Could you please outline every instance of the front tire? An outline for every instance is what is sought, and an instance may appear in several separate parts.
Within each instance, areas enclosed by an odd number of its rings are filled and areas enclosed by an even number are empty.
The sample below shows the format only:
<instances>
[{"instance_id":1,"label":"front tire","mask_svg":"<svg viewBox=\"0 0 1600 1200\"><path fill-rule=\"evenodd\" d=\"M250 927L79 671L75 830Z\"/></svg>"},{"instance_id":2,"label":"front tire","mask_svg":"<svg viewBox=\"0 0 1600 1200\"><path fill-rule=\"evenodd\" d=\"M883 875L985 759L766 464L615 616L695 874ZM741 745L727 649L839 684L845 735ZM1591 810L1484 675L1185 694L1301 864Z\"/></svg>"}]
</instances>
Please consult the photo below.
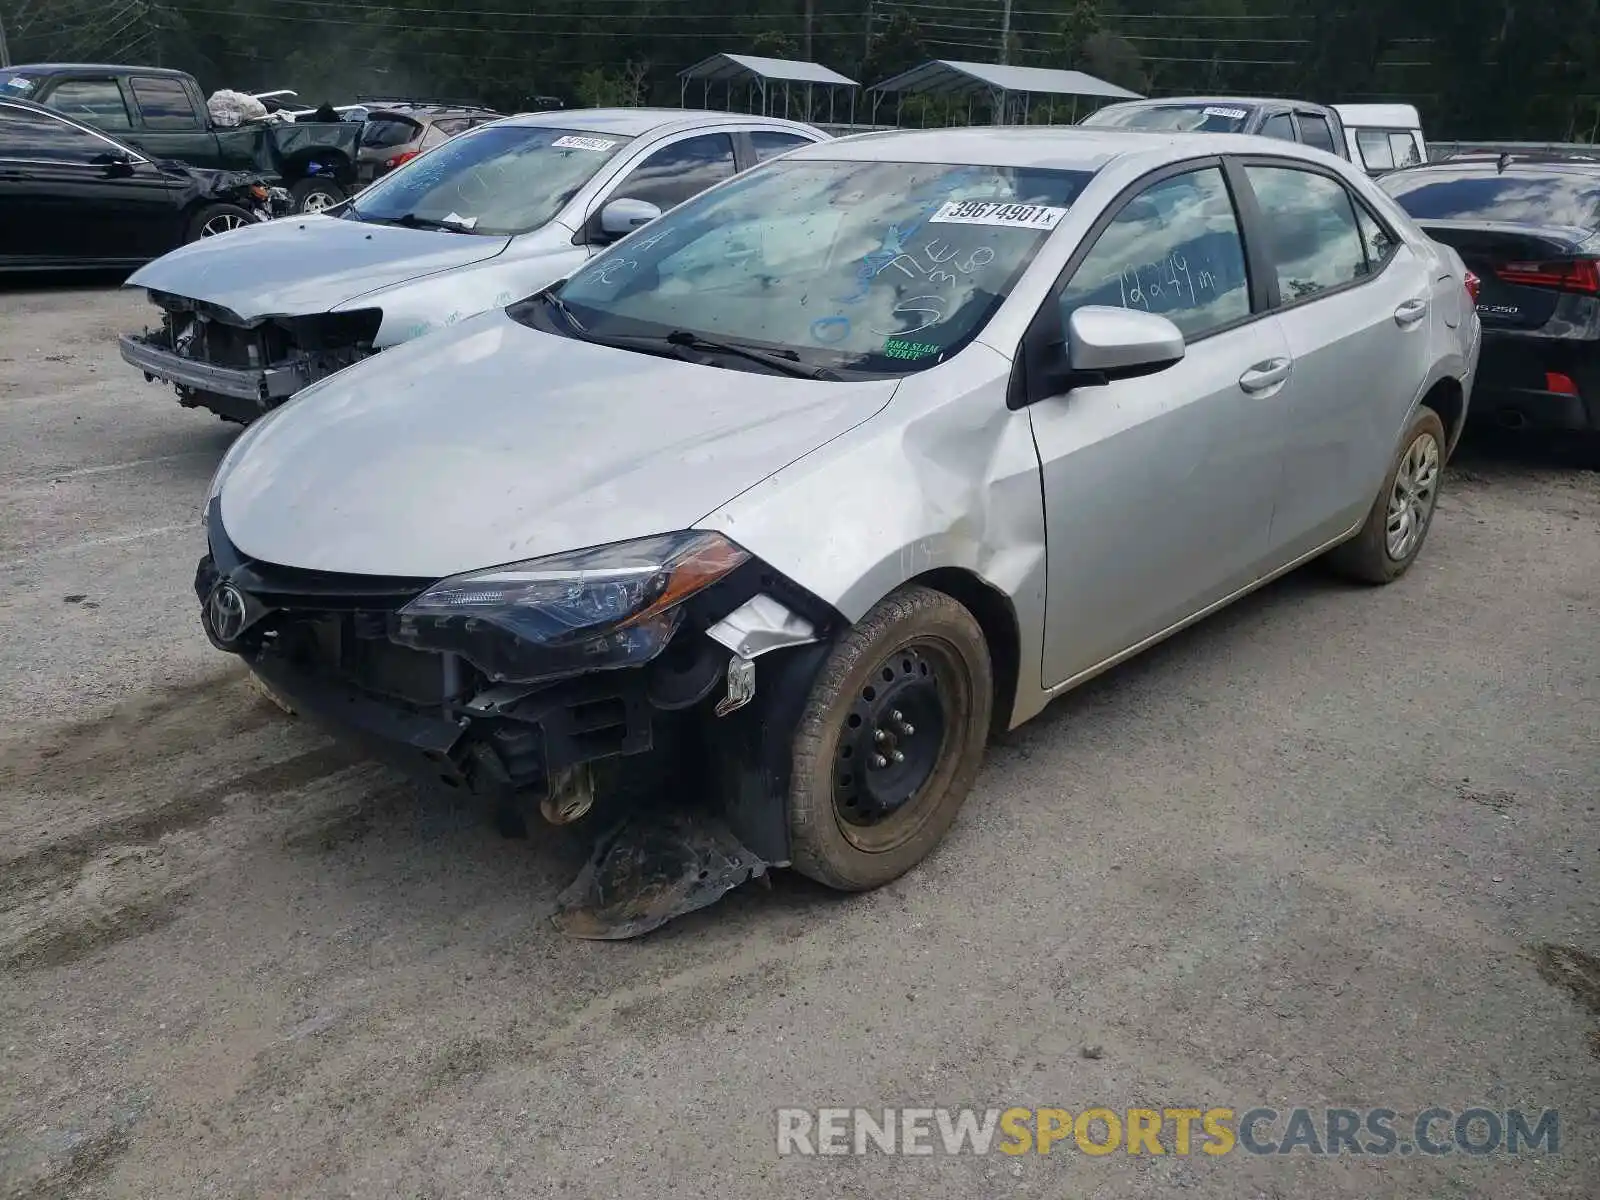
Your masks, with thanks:
<instances>
[{"instance_id":1,"label":"front tire","mask_svg":"<svg viewBox=\"0 0 1600 1200\"><path fill-rule=\"evenodd\" d=\"M196 212L190 221L186 240L191 242L225 233L257 223L255 215L240 206L227 203L217 203L204 206Z\"/></svg>"},{"instance_id":2,"label":"front tire","mask_svg":"<svg viewBox=\"0 0 1600 1200\"><path fill-rule=\"evenodd\" d=\"M992 664L983 632L970 612L951 597L923 586L908 586L884 599L838 641L817 676L796 734L788 815L794 869L826 886L845 891L868 891L898 878L928 855L951 827L976 778L989 732L993 695Z\"/></svg>"},{"instance_id":3,"label":"front tire","mask_svg":"<svg viewBox=\"0 0 1600 1200\"><path fill-rule=\"evenodd\" d=\"M296 212L306 214L319 214L347 199L347 193L339 184L322 177L311 177L300 181L291 186L289 190L294 200Z\"/></svg>"},{"instance_id":4,"label":"front tire","mask_svg":"<svg viewBox=\"0 0 1600 1200\"><path fill-rule=\"evenodd\" d=\"M1431 408L1421 407L1400 443L1400 449L1363 527L1356 537L1336 548L1328 558L1333 569L1357 581L1378 585L1390 583L1408 570L1420 552L1432 522L1443 472L1446 437L1441 419Z\"/></svg>"}]
</instances>

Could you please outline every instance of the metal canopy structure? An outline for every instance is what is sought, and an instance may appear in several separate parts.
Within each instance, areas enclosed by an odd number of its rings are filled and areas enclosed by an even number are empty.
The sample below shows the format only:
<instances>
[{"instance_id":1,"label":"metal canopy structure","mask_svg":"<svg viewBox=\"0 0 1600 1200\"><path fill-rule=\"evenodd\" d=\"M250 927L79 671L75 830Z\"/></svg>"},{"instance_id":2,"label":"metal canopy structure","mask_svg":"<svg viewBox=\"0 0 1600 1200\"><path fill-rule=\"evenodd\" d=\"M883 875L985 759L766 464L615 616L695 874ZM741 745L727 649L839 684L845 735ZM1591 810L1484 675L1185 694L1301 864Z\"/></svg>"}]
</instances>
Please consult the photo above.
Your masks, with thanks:
<instances>
[{"instance_id":1,"label":"metal canopy structure","mask_svg":"<svg viewBox=\"0 0 1600 1200\"><path fill-rule=\"evenodd\" d=\"M1079 97L1122 100L1142 98L1139 94L1079 71L948 60L931 60L871 87L873 117L885 95L895 94L898 112L906 95L966 96L970 121L972 97L988 97L996 117L1005 117L1016 95L1021 97L1020 117L1024 122L1028 119L1031 96L1049 96L1052 117L1055 97L1072 97L1074 121Z\"/></svg>"},{"instance_id":2,"label":"metal canopy structure","mask_svg":"<svg viewBox=\"0 0 1600 1200\"><path fill-rule=\"evenodd\" d=\"M709 107L714 84L723 85L726 104L731 110L735 85L744 86L751 111L759 110L762 115L780 115L774 110L781 84L782 116L790 116L791 85L803 85L804 120L812 120L816 114L813 104L814 88L826 89L828 121L835 120L835 99L839 89L848 89L850 100L850 122L854 122L855 96L859 83L819 63L719 52L680 73L680 105L687 108L690 83L699 81L702 86L702 107Z\"/></svg>"}]
</instances>

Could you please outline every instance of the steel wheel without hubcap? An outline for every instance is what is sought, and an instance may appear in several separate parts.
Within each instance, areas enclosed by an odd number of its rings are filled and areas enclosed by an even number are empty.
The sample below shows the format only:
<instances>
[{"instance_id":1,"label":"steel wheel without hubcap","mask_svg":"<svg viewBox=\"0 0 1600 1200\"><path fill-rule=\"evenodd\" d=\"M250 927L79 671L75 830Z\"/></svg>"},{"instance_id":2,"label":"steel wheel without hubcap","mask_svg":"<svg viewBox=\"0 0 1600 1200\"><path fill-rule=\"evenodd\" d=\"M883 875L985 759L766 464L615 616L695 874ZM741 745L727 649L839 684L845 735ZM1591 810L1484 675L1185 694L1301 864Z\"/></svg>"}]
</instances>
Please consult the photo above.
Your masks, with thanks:
<instances>
[{"instance_id":1,"label":"steel wheel without hubcap","mask_svg":"<svg viewBox=\"0 0 1600 1200\"><path fill-rule=\"evenodd\" d=\"M1439 445L1432 433L1424 431L1415 438L1402 457L1389 498L1385 531L1385 548L1390 558L1397 562L1404 561L1412 552L1427 527L1436 498L1440 467Z\"/></svg>"},{"instance_id":2,"label":"steel wheel without hubcap","mask_svg":"<svg viewBox=\"0 0 1600 1200\"><path fill-rule=\"evenodd\" d=\"M946 755L948 698L970 691L969 675L960 665L951 646L933 639L918 639L904 645L877 665L856 695L841 730L835 756L832 796L838 829L851 844L863 851L880 854L906 843L928 818L930 806L919 802L921 794Z\"/></svg>"},{"instance_id":3,"label":"steel wheel without hubcap","mask_svg":"<svg viewBox=\"0 0 1600 1200\"><path fill-rule=\"evenodd\" d=\"M205 221L200 232L200 237L210 237L244 227L248 223L246 218L236 213L219 213Z\"/></svg>"}]
</instances>

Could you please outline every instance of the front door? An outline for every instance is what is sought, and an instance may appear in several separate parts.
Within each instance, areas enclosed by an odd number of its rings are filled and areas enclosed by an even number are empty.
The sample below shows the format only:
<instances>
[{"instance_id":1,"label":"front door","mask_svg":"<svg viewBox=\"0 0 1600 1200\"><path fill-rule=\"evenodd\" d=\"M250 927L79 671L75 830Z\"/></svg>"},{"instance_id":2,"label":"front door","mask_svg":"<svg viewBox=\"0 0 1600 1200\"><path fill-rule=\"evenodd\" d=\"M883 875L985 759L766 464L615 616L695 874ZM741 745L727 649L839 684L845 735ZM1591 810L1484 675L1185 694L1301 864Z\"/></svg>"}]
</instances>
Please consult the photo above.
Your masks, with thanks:
<instances>
[{"instance_id":1,"label":"front door","mask_svg":"<svg viewBox=\"0 0 1600 1200\"><path fill-rule=\"evenodd\" d=\"M1160 178L1126 202L1060 290L1056 320L1085 305L1108 305L1154 312L1169 318L1186 334L1186 358L1160 374L1085 388L1035 403L1029 409L1042 472L1047 531L1047 613L1043 673L1047 686L1062 685L1257 579L1266 548L1279 469L1281 426L1269 407L1288 376L1287 351L1272 319L1256 320L1237 211L1221 166L1210 164Z\"/></svg>"}]
</instances>

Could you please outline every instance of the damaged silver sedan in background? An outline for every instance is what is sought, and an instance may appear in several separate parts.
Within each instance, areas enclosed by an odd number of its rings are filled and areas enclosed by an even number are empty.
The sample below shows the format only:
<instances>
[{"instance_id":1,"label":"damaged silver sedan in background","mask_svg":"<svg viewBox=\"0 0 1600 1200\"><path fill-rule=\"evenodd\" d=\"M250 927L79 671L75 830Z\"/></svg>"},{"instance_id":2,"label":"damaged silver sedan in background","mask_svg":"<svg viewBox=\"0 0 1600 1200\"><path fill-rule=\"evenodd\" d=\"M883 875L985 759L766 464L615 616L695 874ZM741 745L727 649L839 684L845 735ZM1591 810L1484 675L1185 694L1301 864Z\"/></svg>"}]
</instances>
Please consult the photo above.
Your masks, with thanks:
<instances>
[{"instance_id":1,"label":"damaged silver sedan in background","mask_svg":"<svg viewBox=\"0 0 1600 1200\"><path fill-rule=\"evenodd\" d=\"M181 405L208 409L227 420L246 424L310 384L379 351L528 295L570 272L599 250L690 197L776 154L827 138L820 129L776 118L678 110L594 109L522 115L480 126L412 159L349 201L325 211L242 232L224 245L192 246L167 255L131 276L127 286L144 288L161 315L159 325L120 338L121 357L147 377L174 384Z\"/></svg>"},{"instance_id":2,"label":"damaged silver sedan in background","mask_svg":"<svg viewBox=\"0 0 1600 1200\"><path fill-rule=\"evenodd\" d=\"M209 550L195 578L205 629L289 706L434 781L485 798L509 827L586 822L597 832L593 858L559 903L556 924L577 937L625 937L648 930L780 865L842 890L872 889L900 876L936 848L974 786L988 738L1038 714L1052 698L1316 555L1371 584L1398 579L1420 553L1470 393L1480 340L1463 267L1356 170L1286 143L1236 136L988 129L868 135L806 148L696 198L533 297L360 364L304 393L243 433L220 465L207 499Z\"/></svg>"}]
</instances>

